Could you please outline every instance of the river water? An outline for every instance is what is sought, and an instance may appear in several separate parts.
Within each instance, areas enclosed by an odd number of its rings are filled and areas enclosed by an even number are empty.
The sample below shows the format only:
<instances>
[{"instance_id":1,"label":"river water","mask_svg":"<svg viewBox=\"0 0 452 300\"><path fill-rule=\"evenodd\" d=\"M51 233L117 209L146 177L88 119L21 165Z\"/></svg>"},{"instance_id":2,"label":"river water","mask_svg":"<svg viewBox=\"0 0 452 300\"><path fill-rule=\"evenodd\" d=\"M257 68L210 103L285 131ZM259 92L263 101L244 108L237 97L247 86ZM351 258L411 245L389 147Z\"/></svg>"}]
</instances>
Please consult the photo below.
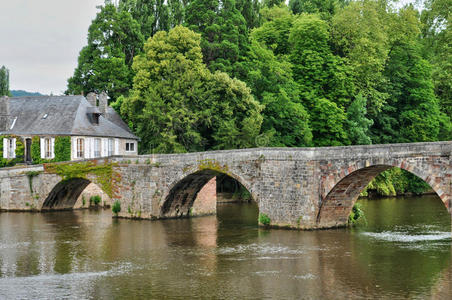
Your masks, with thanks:
<instances>
[{"instance_id":1,"label":"river water","mask_svg":"<svg viewBox=\"0 0 452 300\"><path fill-rule=\"evenodd\" d=\"M367 217L367 223L355 228L315 231L268 230L257 227L257 207L252 204L219 204L217 216L178 220L148 221L112 219L109 211L79 211L36 214L30 213L0 213L0 299L191 299L195 298L236 299L335 299L353 298L418 299L452 299L451 236L451 218L437 196L422 197L359 200Z\"/></svg>"}]
</instances>

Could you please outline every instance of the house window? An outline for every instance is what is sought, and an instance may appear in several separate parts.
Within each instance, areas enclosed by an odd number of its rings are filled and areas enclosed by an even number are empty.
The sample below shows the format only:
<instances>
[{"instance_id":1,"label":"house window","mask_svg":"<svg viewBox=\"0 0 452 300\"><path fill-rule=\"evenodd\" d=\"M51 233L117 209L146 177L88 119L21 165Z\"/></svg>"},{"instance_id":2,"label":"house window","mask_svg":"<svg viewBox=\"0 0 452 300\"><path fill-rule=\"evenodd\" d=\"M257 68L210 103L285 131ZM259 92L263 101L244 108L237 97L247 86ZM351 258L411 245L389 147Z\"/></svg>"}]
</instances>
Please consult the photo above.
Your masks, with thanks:
<instances>
[{"instance_id":1,"label":"house window","mask_svg":"<svg viewBox=\"0 0 452 300\"><path fill-rule=\"evenodd\" d=\"M44 140L44 144L45 158L52 158L51 143L51 139L49 138L45 138Z\"/></svg>"},{"instance_id":2,"label":"house window","mask_svg":"<svg viewBox=\"0 0 452 300\"><path fill-rule=\"evenodd\" d=\"M99 125L99 120L100 114L94 113L93 116L93 124L95 125Z\"/></svg>"},{"instance_id":3,"label":"house window","mask_svg":"<svg viewBox=\"0 0 452 300\"><path fill-rule=\"evenodd\" d=\"M15 158L15 139L11 139L13 138L9 139L8 140L8 158Z\"/></svg>"},{"instance_id":4,"label":"house window","mask_svg":"<svg viewBox=\"0 0 452 300\"><path fill-rule=\"evenodd\" d=\"M108 156L110 156L114 155L114 140L112 139L108 139Z\"/></svg>"},{"instance_id":5,"label":"house window","mask_svg":"<svg viewBox=\"0 0 452 300\"><path fill-rule=\"evenodd\" d=\"M77 158L84 158L84 139L80 138L78 138L77 141Z\"/></svg>"},{"instance_id":6,"label":"house window","mask_svg":"<svg viewBox=\"0 0 452 300\"><path fill-rule=\"evenodd\" d=\"M95 138L94 141L94 157L100 157L101 155L101 139L99 138Z\"/></svg>"},{"instance_id":7,"label":"house window","mask_svg":"<svg viewBox=\"0 0 452 300\"><path fill-rule=\"evenodd\" d=\"M128 141L126 144L126 151L129 152L134 152L135 150L135 143L131 142L129 143Z\"/></svg>"}]
</instances>

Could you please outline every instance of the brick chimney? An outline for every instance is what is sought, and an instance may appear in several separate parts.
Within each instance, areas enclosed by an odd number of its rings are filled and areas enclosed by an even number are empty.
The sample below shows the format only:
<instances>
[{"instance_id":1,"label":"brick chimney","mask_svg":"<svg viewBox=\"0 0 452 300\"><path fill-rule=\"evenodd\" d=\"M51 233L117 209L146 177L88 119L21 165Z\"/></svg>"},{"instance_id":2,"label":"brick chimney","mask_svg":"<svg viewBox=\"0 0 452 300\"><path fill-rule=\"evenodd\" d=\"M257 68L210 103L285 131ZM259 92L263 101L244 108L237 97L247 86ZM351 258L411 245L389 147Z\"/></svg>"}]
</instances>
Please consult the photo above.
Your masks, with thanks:
<instances>
[{"instance_id":1,"label":"brick chimney","mask_svg":"<svg viewBox=\"0 0 452 300\"><path fill-rule=\"evenodd\" d=\"M102 92L99 96L99 109L101 113L101 114L105 116L107 112L108 106L108 95L104 92Z\"/></svg>"},{"instance_id":2,"label":"brick chimney","mask_svg":"<svg viewBox=\"0 0 452 300\"><path fill-rule=\"evenodd\" d=\"M0 132L9 130L10 122L10 108L9 97L5 96L0 98Z\"/></svg>"},{"instance_id":3,"label":"brick chimney","mask_svg":"<svg viewBox=\"0 0 452 300\"><path fill-rule=\"evenodd\" d=\"M91 92L92 93L88 93L88 96L87 94L86 98L90 104L94 107L98 106L97 105L97 95L95 93Z\"/></svg>"}]
</instances>

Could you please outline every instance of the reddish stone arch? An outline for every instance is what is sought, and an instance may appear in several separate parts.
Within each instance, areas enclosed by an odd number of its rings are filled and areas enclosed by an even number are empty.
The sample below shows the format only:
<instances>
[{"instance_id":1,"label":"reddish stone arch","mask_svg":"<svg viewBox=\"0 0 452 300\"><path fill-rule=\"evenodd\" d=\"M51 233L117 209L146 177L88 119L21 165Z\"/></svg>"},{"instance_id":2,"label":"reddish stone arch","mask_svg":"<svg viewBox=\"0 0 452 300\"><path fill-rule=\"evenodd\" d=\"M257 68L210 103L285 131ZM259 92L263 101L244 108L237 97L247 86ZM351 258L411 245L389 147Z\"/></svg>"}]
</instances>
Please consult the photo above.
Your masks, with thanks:
<instances>
[{"instance_id":1,"label":"reddish stone arch","mask_svg":"<svg viewBox=\"0 0 452 300\"><path fill-rule=\"evenodd\" d=\"M393 167L397 167L405 170L415 175L428 183L441 199L449 211L449 198L442 187L442 181L432 175L433 172L429 172L422 168L413 165L404 161L400 163L388 164L379 164L368 166L366 162L357 162L328 175L322 177L321 200L317 217L317 228L324 228L342 227L347 225L348 217L354 204L363 190L371 181L371 180L384 171Z\"/></svg>"},{"instance_id":2,"label":"reddish stone arch","mask_svg":"<svg viewBox=\"0 0 452 300\"><path fill-rule=\"evenodd\" d=\"M198 194L205 185L214 177L220 174L225 174L236 180L246 188L251 194L253 201L257 202L254 194L249 184L241 177L231 173L230 172L226 173L211 169L206 169L208 168L191 173L184 173L168 187L167 192L163 193L162 201L159 208L159 218L165 218L188 217L190 216L190 210Z\"/></svg>"}]
</instances>

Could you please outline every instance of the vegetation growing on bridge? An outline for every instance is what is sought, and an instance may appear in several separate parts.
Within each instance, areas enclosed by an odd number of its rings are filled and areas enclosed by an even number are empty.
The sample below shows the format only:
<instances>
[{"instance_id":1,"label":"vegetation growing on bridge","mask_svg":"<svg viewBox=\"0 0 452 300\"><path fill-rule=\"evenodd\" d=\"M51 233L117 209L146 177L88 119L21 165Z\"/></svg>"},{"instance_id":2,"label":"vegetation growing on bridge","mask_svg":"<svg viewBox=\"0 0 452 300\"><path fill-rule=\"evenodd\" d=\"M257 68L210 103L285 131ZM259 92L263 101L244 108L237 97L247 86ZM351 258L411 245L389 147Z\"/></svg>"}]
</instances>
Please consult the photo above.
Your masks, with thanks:
<instances>
[{"instance_id":1,"label":"vegetation growing on bridge","mask_svg":"<svg viewBox=\"0 0 452 300\"><path fill-rule=\"evenodd\" d=\"M206 159L198 161L198 170L211 170L231 176L229 171L229 167L225 164L226 165L221 165L218 161L211 159Z\"/></svg>"},{"instance_id":2,"label":"vegetation growing on bridge","mask_svg":"<svg viewBox=\"0 0 452 300\"><path fill-rule=\"evenodd\" d=\"M271 220L267 214L263 213L259 213L259 217L258 218L259 224L266 226L270 226L271 222Z\"/></svg>"},{"instance_id":3,"label":"vegetation growing on bridge","mask_svg":"<svg viewBox=\"0 0 452 300\"><path fill-rule=\"evenodd\" d=\"M28 171L30 172L26 172L27 177L29 181L29 183L30 193L32 194L34 193L33 186L33 178L44 172L41 171Z\"/></svg>"},{"instance_id":4,"label":"vegetation growing on bridge","mask_svg":"<svg viewBox=\"0 0 452 300\"><path fill-rule=\"evenodd\" d=\"M88 161L84 162L55 163L44 164L45 172L57 174L61 176L63 180L67 180L76 178L93 179L95 183L99 185L106 194L112 199L115 194L115 186L121 179L120 174L114 171L114 166L117 164L110 162L99 163L96 161ZM87 177L91 174L90 178Z\"/></svg>"},{"instance_id":5,"label":"vegetation growing on bridge","mask_svg":"<svg viewBox=\"0 0 452 300\"><path fill-rule=\"evenodd\" d=\"M121 205L119 200L117 200L113 203L112 207L112 211L115 215L116 217L118 214L121 210Z\"/></svg>"}]
</instances>

